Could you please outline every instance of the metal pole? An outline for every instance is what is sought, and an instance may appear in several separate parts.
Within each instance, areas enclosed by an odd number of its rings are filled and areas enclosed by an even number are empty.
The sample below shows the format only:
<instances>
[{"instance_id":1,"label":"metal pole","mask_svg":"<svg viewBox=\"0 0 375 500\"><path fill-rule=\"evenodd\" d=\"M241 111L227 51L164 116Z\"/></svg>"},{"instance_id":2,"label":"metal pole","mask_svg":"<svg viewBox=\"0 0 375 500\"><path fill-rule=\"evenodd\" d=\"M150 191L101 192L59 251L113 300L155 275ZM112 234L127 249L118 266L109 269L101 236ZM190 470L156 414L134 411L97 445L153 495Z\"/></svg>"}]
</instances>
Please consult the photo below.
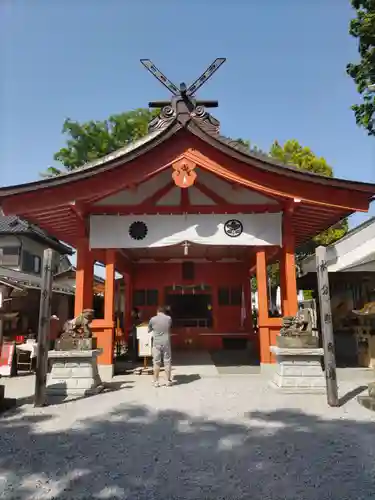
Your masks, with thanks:
<instances>
[{"instance_id":1,"label":"metal pole","mask_svg":"<svg viewBox=\"0 0 375 500\"><path fill-rule=\"evenodd\" d=\"M48 362L48 353L50 329L52 294L52 273L53 253L53 249L45 249L43 257L43 263L42 282L40 298L39 323L38 328L38 338L37 361L35 387L34 407L38 407L46 405L46 382Z\"/></svg>"},{"instance_id":2,"label":"metal pole","mask_svg":"<svg viewBox=\"0 0 375 500\"><path fill-rule=\"evenodd\" d=\"M324 359L327 394L327 401L330 406L335 407L339 406L339 402L337 380L334 341L331 307L328 270L326 258L326 248L320 245L316 250L316 264L318 288L320 312L320 319L322 336L324 353Z\"/></svg>"}]
</instances>

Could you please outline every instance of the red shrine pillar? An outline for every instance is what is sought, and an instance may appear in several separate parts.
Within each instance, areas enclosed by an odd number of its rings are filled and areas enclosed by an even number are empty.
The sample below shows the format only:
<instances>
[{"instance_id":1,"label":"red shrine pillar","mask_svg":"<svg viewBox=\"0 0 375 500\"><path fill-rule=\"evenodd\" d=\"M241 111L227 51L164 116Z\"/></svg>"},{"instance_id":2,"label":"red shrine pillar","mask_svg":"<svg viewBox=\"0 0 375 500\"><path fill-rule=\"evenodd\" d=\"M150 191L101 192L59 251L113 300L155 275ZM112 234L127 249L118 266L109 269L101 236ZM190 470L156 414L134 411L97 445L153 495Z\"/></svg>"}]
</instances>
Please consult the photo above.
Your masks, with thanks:
<instances>
[{"instance_id":1,"label":"red shrine pillar","mask_svg":"<svg viewBox=\"0 0 375 500\"><path fill-rule=\"evenodd\" d=\"M298 310L298 302L297 283L295 259L295 243L292 222L292 213L288 210L283 213L282 236L282 245L280 263L280 283L282 307L282 312L283 316L295 316Z\"/></svg>"},{"instance_id":2,"label":"red shrine pillar","mask_svg":"<svg viewBox=\"0 0 375 500\"><path fill-rule=\"evenodd\" d=\"M256 274L257 280L258 302L258 327L259 333L260 355L260 363L269 363L271 362L269 330L268 299L267 274L266 252L263 248L262 250L257 250L256 255Z\"/></svg>"},{"instance_id":3,"label":"red shrine pillar","mask_svg":"<svg viewBox=\"0 0 375 500\"><path fill-rule=\"evenodd\" d=\"M114 340L114 330L115 324L114 320L115 304L115 260L116 254L115 250L110 249L105 251L105 274L104 297L104 319L95 319L92 323L92 327L93 333L97 340L97 348L101 348L103 352L98 358L98 363L99 373L103 381L110 380L113 374Z\"/></svg>"},{"instance_id":4,"label":"red shrine pillar","mask_svg":"<svg viewBox=\"0 0 375 500\"><path fill-rule=\"evenodd\" d=\"M131 316L132 310L132 284L131 277L130 273L126 273L124 276L125 287L124 300L125 301L124 308L124 323L125 337L128 342L129 337L129 333L132 326L132 314Z\"/></svg>"},{"instance_id":5,"label":"red shrine pillar","mask_svg":"<svg viewBox=\"0 0 375 500\"><path fill-rule=\"evenodd\" d=\"M105 273L105 282L104 305L104 320L108 331L105 337L105 343L102 358L102 364L107 364L112 365L113 363L114 326L115 286L115 250L106 250Z\"/></svg>"},{"instance_id":6,"label":"red shrine pillar","mask_svg":"<svg viewBox=\"0 0 375 500\"><path fill-rule=\"evenodd\" d=\"M83 238L78 242L77 249L76 278L75 302L74 313L75 317L82 313L83 309L91 309L93 306L93 271L94 261L92 253L89 248L89 243L87 238Z\"/></svg>"},{"instance_id":7,"label":"red shrine pillar","mask_svg":"<svg viewBox=\"0 0 375 500\"><path fill-rule=\"evenodd\" d=\"M246 279L243 285L244 286L245 312L245 317L244 328L249 334L253 335L252 312L251 289L251 277L249 273L245 271L246 275Z\"/></svg>"}]
</instances>

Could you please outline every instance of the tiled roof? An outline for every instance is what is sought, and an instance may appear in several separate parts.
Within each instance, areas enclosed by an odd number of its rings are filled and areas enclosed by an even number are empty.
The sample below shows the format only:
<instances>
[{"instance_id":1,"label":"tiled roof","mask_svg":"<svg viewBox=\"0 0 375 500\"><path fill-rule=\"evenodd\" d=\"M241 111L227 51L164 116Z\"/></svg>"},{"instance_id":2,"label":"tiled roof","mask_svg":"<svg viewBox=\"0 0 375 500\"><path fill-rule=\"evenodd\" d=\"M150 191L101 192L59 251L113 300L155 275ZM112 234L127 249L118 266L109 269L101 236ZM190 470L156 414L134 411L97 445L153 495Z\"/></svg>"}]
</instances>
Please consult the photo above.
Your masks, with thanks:
<instances>
[{"instance_id":1,"label":"tiled roof","mask_svg":"<svg viewBox=\"0 0 375 500\"><path fill-rule=\"evenodd\" d=\"M102 157L85 164L80 167L68 172L63 172L59 175L20 185L0 187L0 196L5 198L12 195L29 192L46 187L52 187L84 179L91 176L118 167L122 167L125 162L130 161L150 150L173 136L180 130L185 128L201 139L217 148L226 147L226 153L233 156L239 154L238 159L250 163L256 161L258 167L264 170L298 178L302 180L309 179L313 182L346 188L353 188L365 192L371 191L374 185L369 183L328 177L314 172L304 171L293 165L286 164L266 154L248 148L239 142L222 135L208 131L200 124L199 120L192 118L183 124L176 118L166 122L165 126L148 133L143 137L125 146Z\"/></svg>"},{"instance_id":2,"label":"tiled roof","mask_svg":"<svg viewBox=\"0 0 375 500\"><path fill-rule=\"evenodd\" d=\"M40 276L35 276L4 267L0 266L0 281L11 286L26 288L40 289L42 280ZM61 293L71 295L75 295L75 290L73 286L66 286L68 285L61 286L60 284L53 282L52 288L53 292L57 293Z\"/></svg>"},{"instance_id":3,"label":"tiled roof","mask_svg":"<svg viewBox=\"0 0 375 500\"><path fill-rule=\"evenodd\" d=\"M11 234L19 235L21 234L35 238L51 246L55 250L63 254L71 254L72 252L70 248L59 241L37 226L17 217L13 215L8 216L0 215L0 235Z\"/></svg>"}]
</instances>

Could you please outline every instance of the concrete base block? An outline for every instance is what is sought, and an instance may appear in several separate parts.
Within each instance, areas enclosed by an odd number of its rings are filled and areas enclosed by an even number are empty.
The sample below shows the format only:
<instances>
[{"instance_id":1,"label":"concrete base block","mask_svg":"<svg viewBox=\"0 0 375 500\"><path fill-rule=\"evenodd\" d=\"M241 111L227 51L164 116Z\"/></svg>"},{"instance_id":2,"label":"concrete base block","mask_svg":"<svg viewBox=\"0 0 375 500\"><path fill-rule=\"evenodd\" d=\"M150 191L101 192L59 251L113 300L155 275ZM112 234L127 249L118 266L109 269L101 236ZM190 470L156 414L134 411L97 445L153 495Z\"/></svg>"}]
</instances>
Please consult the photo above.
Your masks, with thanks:
<instances>
[{"instance_id":1,"label":"concrete base block","mask_svg":"<svg viewBox=\"0 0 375 500\"><path fill-rule=\"evenodd\" d=\"M113 364L109 365L104 365L98 364L98 369L99 375L102 381L107 382L111 381L114 375L114 366Z\"/></svg>"},{"instance_id":2,"label":"concrete base block","mask_svg":"<svg viewBox=\"0 0 375 500\"><path fill-rule=\"evenodd\" d=\"M15 407L17 403L17 400L13 398L6 398L5 395L5 386L0 384L0 414Z\"/></svg>"},{"instance_id":3,"label":"concrete base block","mask_svg":"<svg viewBox=\"0 0 375 500\"><path fill-rule=\"evenodd\" d=\"M375 411L375 382L371 382L368 386L368 395L365 396L363 395L358 396L357 400L362 406L372 411Z\"/></svg>"},{"instance_id":4,"label":"concrete base block","mask_svg":"<svg viewBox=\"0 0 375 500\"><path fill-rule=\"evenodd\" d=\"M375 397L367 396L358 396L357 401L358 399L359 404L360 404L367 409L373 411L375 411Z\"/></svg>"},{"instance_id":5,"label":"concrete base block","mask_svg":"<svg viewBox=\"0 0 375 500\"><path fill-rule=\"evenodd\" d=\"M275 346L271 346L271 351L276 355L276 370L273 378L272 387L276 388L288 393L316 393L321 394L326 392L326 383L324 374L321 364L321 358L323 354L323 349L319 348L282 348Z\"/></svg>"},{"instance_id":6,"label":"concrete base block","mask_svg":"<svg viewBox=\"0 0 375 500\"><path fill-rule=\"evenodd\" d=\"M97 358L102 350L80 351L49 351L49 359L51 363L51 370L47 378L47 384L46 391L48 396L85 396L95 394L103 390L103 386L101 378L98 371Z\"/></svg>"},{"instance_id":7,"label":"concrete base block","mask_svg":"<svg viewBox=\"0 0 375 500\"><path fill-rule=\"evenodd\" d=\"M260 366L261 373L269 377L271 377L276 373L277 365L274 363L261 363Z\"/></svg>"},{"instance_id":8,"label":"concrete base block","mask_svg":"<svg viewBox=\"0 0 375 500\"><path fill-rule=\"evenodd\" d=\"M269 387L283 394L301 394L318 395L322 395L326 394L326 388L320 387L313 387L315 388L307 387L301 387L297 386L293 387L288 387L280 386L275 383L273 380L269 382Z\"/></svg>"}]
</instances>

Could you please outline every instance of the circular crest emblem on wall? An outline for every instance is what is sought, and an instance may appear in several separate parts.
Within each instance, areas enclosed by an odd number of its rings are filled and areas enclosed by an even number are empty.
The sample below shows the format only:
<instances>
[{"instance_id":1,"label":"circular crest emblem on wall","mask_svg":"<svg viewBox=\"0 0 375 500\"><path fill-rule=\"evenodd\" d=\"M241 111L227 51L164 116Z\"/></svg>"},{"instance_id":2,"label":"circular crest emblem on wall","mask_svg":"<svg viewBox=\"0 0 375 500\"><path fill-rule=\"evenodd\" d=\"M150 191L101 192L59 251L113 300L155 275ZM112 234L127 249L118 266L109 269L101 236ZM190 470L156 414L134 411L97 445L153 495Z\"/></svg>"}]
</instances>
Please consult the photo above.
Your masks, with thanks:
<instances>
[{"instance_id":1,"label":"circular crest emblem on wall","mask_svg":"<svg viewBox=\"0 0 375 500\"><path fill-rule=\"evenodd\" d=\"M134 221L129 227L129 236L133 239L138 241L142 240L146 237L148 232L148 228L146 224L142 221Z\"/></svg>"},{"instance_id":2,"label":"circular crest emblem on wall","mask_svg":"<svg viewBox=\"0 0 375 500\"><path fill-rule=\"evenodd\" d=\"M226 235L232 238L238 237L242 234L243 230L243 227L242 222L236 219L232 219L227 221L224 225L224 231Z\"/></svg>"}]
</instances>

